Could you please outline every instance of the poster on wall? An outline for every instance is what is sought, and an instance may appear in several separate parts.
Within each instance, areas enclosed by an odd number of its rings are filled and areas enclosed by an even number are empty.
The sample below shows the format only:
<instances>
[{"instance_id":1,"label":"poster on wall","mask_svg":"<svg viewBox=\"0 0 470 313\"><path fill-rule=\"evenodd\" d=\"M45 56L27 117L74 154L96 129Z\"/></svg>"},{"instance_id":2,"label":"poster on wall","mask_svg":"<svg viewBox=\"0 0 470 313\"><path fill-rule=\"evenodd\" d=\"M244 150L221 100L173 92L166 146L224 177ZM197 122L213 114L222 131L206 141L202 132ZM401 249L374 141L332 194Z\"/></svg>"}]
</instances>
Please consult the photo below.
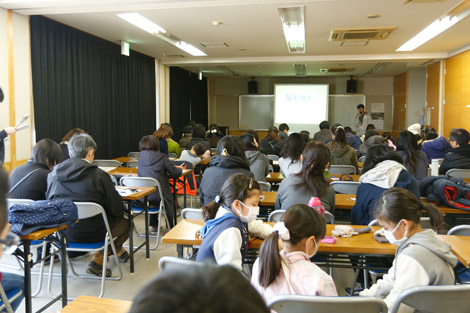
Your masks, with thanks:
<instances>
[{"instance_id":1,"label":"poster on wall","mask_svg":"<svg viewBox=\"0 0 470 313\"><path fill-rule=\"evenodd\" d=\"M383 130L384 124L384 103L372 103L371 106L371 112L372 124L374 124L377 130Z\"/></svg>"}]
</instances>

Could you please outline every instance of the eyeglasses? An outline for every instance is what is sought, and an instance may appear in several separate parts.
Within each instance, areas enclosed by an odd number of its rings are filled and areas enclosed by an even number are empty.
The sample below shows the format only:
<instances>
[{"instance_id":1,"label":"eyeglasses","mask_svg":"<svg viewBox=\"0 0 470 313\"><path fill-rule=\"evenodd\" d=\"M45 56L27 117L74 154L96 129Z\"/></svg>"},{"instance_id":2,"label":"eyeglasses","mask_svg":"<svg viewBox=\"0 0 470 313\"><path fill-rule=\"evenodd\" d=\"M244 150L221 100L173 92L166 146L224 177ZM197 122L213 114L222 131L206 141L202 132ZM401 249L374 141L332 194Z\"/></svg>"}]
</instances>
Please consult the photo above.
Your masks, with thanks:
<instances>
[{"instance_id":1,"label":"eyeglasses","mask_svg":"<svg viewBox=\"0 0 470 313\"><path fill-rule=\"evenodd\" d=\"M17 248L21 241L21 238L17 235L11 232L9 232L6 237L5 239L0 239L0 244L4 245L3 246L4 252L6 254L10 254L14 252Z\"/></svg>"}]
</instances>

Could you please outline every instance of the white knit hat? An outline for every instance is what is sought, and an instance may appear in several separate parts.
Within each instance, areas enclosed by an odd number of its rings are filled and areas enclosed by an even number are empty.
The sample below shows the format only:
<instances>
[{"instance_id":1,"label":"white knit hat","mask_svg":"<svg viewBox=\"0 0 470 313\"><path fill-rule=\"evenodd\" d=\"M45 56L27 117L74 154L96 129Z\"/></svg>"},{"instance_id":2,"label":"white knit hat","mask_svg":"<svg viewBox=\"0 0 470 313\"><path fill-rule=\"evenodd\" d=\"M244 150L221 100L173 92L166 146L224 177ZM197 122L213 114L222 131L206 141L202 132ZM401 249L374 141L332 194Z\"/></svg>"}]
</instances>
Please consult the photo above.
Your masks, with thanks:
<instances>
[{"instance_id":1,"label":"white knit hat","mask_svg":"<svg viewBox=\"0 0 470 313\"><path fill-rule=\"evenodd\" d=\"M416 123L414 124L410 126L409 126L407 130L411 132L416 135L420 135L421 131L421 125L418 123Z\"/></svg>"}]
</instances>

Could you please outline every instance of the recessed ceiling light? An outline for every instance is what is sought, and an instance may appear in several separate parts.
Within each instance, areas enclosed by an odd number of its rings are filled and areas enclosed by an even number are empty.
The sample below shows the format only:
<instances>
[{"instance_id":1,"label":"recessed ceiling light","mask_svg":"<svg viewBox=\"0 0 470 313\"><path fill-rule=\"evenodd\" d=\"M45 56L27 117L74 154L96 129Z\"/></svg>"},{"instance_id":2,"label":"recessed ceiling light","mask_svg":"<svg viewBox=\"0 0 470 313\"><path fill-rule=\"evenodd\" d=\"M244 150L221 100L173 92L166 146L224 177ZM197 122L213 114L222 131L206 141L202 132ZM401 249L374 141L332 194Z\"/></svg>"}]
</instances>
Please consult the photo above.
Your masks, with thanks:
<instances>
[{"instance_id":1,"label":"recessed ceiling light","mask_svg":"<svg viewBox=\"0 0 470 313\"><path fill-rule=\"evenodd\" d=\"M218 26L222 24L222 22L218 21L212 21L212 25L214 26Z\"/></svg>"},{"instance_id":2,"label":"recessed ceiling light","mask_svg":"<svg viewBox=\"0 0 470 313\"><path fill-rule=\"evenodd\" d=\"M239 51L247 51L247 48L240 48Z\"/></svg>"},{"instance_id":3,"label":"recessed ceiling light","mask_svg":"<svg viewBox=\"0 0 470 313\"><path fill-rule=\"evenodd\" d=\"M366 17L369 19L375 19L381 17L379 14L371 14Z\"/></svg>"}]
</instances>

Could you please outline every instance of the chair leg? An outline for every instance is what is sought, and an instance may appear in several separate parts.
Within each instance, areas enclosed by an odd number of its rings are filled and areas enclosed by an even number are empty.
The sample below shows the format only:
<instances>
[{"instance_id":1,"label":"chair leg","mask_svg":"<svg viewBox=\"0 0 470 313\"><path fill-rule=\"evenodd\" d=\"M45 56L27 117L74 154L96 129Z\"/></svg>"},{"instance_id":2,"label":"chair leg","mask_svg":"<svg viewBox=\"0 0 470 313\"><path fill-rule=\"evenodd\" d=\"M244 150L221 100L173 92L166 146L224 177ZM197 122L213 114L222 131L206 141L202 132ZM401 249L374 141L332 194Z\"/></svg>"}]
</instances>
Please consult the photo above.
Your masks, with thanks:
<instances>
[{"instance_id":1,"label":"chair leg","mask_svg":"<svg viewBox=\"0 0 470 313\"><path fill-rule=\"evenodd\" d=\"M12 308L8 298L3 288L4 287L0 287L0 296L8 313L14 313L13 309Z\"/></svg>"}]
</instances>

